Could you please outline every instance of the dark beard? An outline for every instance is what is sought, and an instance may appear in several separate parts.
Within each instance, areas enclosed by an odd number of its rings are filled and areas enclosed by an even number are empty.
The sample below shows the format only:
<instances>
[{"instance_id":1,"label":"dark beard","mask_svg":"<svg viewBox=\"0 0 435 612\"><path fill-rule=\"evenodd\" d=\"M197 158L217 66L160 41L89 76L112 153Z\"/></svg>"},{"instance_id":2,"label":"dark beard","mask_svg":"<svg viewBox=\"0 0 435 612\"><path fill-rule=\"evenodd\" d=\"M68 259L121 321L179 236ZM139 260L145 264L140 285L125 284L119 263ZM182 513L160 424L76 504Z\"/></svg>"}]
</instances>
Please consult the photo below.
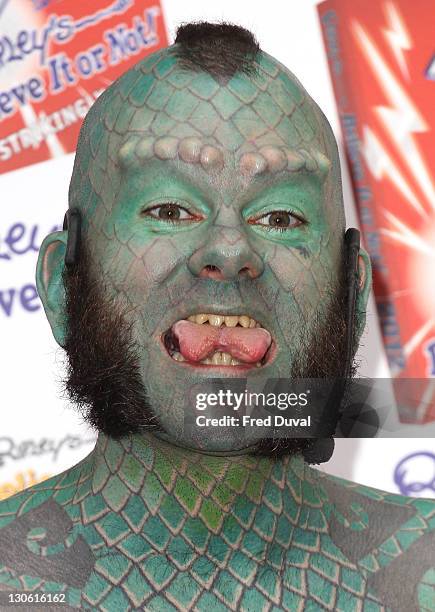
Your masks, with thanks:
<instances>
[{"instance_id":1,"label":"dark beard","mask_svg":"<svg viewBox=\"0 0 435 612\"><path fill-rule=\"evenodd\" d=\"M65 349L67 357L67 374L64 384L67 394L81 412L85 421L98 431L113 439L150 430L164 432L152 410L140 375L139 360L132 333L132 323L128 323L126 316L106 296L100 281L92 276L92 264L86 245L83 240L79 261L72 270L65 269L63 280L65 286L67 330ZM347 337L345 263L343 258L338 283L325 315L317 314L312 333L301 327L299 341L300 353L292 368L292 378L333 378L343 376ZM265 438L257 444L252 453L273 456L292 455L311 448L315 441L308 439L275 439Z\"/></svg>"},{"instance_id":2,"label":"dark beard","mask_svg":"<svg viewBox=\"0 0 435 612\"><path fill-rule=\"evenodd\" d=\"M112 302L105 297L99 282L91 274L91 262L86 245L82 242L78 264L71 270L65 269L63 277L66 299L67 333L65 347L67 359L67 375L63 385L72 402L79 408L85 421L95 429L115 439L147 429L161 430L150 407L140 375L136 348L132 339L131 326L122 312L114 306Z\"/></svg>"},{"instance_id":3,"label":"dark beard","mask_svg":"<svg viewBox=\"0 0 435 612\"><path fill-rule=\"evenodd\" d=\"M345 399L349 384L356 374L357 365L353 357L350 363L346 363L348 348L348 334L352 333L352 355L355 355L357 347L355 340L354 329L348 330L347 313L348 291L346 254L343 245L343 249L337 284L334 291L330 297L326 313L317 312L310 332L306 326L301 326L298 339L299 354L292 364L291 379L325 379L329 381L337 381L331 404L326 412L333 421L338 418L339 411ZM279 457L285 455L291 455L308 451L311 458L310 463L318 463L329 459L321 459L323 453L322 448L332 448L327 441L307 438L301 439L278 437L280 438L262 438L253 453L259 455Z\"/></svg>"}]
</instances>

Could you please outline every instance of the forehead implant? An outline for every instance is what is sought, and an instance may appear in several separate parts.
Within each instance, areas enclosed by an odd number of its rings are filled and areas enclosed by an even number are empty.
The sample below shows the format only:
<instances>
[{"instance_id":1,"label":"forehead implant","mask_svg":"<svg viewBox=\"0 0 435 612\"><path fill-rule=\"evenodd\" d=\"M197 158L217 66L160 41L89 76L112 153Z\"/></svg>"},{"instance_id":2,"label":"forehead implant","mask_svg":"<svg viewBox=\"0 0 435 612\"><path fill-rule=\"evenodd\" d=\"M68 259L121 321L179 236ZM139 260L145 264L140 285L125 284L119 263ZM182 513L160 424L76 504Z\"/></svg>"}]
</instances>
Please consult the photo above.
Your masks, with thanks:
<instances>
[{"instance_id":1,"label":"forehead implant","mask_svg":"<svg viewBox=\"0 0 435 612\"><path fill-rule=\"evenodd\" d=\"M330 163L322 140L319 136L319 121L306 93L295 79L273 60L261 53L256 75L237 74L225 83L220 83L210 74L183 69L169 50L163 58L151 67L145 62L117 118L114 129L123 139L120 145L118 158L122 167L155 157L159 159L179 159L185 162L198 163L205 169L221 169L225 163L222 156L232 154L242 174L255 175L265 171L274 172L285 169L327 172Z\"/></svg>"},{"instance_id":2,"label":"forehead implant","mask_svg":"<svg viewBox=\"0 0 435 612\"><path fill-rule=\"evenodd\" d=\"M178 159L184 162L198 165L205 171L217 172L223 169L225 165L225 150L218 146L211 145L197 137L188 137L180 139L168 136L158 138L150 136L142 137L136 134L126 141L121 147L118 154L119 163L123 168L139 167L151 159L168 160ZM326 156L317 150L309 151L305 149L293 149L271 145L267 145L250 152L242 152L236 156L236 167L240 174L250 177L287 171L291 173L301 172L317 174L324 177L329 170L330 162Z\"/></svg>"}]
</instances>

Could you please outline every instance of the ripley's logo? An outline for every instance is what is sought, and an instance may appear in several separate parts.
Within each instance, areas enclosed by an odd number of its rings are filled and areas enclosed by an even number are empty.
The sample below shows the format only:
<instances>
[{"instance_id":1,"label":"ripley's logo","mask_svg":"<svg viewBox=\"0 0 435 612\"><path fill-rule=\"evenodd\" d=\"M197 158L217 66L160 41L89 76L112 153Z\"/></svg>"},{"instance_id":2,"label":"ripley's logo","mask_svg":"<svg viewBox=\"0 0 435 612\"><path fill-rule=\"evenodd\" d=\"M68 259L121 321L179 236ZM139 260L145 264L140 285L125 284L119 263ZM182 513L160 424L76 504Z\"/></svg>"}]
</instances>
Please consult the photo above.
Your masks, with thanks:
<instances>
[{"instance_id":1,"label":"ripley's logo","mask_svg":"<svg viewBox=\"0 0 435 612\"><path fill-rule=\"evenodd\" d=\"M0 267L10 262L14 262L18 258L30 254L36 254L39 250L43 238L48 232L37 224L27 224L20 222L16 222L9 226L4 233L0 228ZM4 315L9 318L20 306L22 310L30 313L40 311L41 305L35 284L32 281L19 286L7 287L0 287L0 316ZM52 226L49 232L60 230L61 226Z\"/></svg>"},{"instance_id":2,"label":"ripley's logo","mask_svg":"<svg viewBox=\"0 0 435 612\"><path fill-rule=\"evenodd\" d=\"M19 442L8 436L0 437L0 468L10 462L18 461L32 457L39 457L43 456L48 457L54 462L58 460L61 452L68 450L76 451L82 447L95 443L95 437L91 436L87 437L67 434L62 438L58 439L52 438L30 439L19 441Z\"/></svg>"},{"instance_id":3,"label":"ripley's logo","mask_svg":"<svg viewBox=\"0 0 435 612\"><path fill-rule=\"evenodd\" d=\"M398 487L401 494L408 496L423 497L435 497L435 453L428 451L418 451L405 456L396 467L393 477L394 481Z\"/></svg>"},{"instance_id":4,"label":"ripley's logo","mask_svg":"<svg viewBox=\"0 0 435 612\"><path fill-rule=\"evenodd\" d=\"M168 45L159 0L88 0L84 2L62 2L51 0L0 0L2 31L0 35L0 173L8 171L74 151L81 123L90 107L105 88L141 58Z\"/></svg>"}]
</instances>

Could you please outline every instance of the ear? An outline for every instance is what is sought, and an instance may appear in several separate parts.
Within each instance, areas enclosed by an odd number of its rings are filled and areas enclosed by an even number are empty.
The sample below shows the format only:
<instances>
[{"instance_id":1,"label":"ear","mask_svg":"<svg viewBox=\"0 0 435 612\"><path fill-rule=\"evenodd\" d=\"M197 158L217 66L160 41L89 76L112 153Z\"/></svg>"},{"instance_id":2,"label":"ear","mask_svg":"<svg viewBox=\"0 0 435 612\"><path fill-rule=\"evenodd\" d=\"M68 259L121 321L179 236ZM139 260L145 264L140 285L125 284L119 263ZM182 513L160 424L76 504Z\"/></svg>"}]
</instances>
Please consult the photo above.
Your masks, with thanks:
<instances>
[{"instance_id":1,"label":"ear","mask_svg":"<svg viewBox=\"0 0 435 612\"><path fill-rule=\"evenodd\" d=\"M38 292L55 339L62 348L65 344L66 332L65 307L65 294L62 277L68 233L67 231L58 231L50 234L45 238L40 248L37 266L36 277L36 281Z\"/></svg>"},{"instance_id":2,"label":"ear","mask_svg":"<svg viewBox=\"0 0 435 612\"><path fill-rule=\"evenodd\" d=\"M366 323L366 309L369 296L372 285L372 271L370 259L368 253L362 248L360 248L358 260L358 277L359 275L358 292L356 306L356 333L357 341L359 342Z\"/></svg>"}]
</instances>

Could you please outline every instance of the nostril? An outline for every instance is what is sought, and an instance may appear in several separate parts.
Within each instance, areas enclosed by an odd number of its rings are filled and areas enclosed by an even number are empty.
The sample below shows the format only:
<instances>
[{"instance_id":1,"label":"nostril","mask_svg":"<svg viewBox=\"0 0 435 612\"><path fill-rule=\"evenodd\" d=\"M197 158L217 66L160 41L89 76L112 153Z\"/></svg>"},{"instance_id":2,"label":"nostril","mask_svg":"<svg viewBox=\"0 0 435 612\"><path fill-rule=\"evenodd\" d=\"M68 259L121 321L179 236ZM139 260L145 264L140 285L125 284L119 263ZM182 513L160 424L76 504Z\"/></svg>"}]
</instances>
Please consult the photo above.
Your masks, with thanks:
<instances>
[{"instance_id":1,"label":"nostril","mask_svg":"<svg viewBox=\"0 0 435 612\"><path fill-rule=\"evenodd\" d=\"M247 265L239 270L239 275L245 277L253 277L253 275L251 270Z\"/></svg>"},{"instance_id":2,"label":"nostril","mask_svg":"<svg viewBox=\"0 0 435 612\"><path fill-rule=\"evenodd\" d=\"M224 276L220 268L214 265L207 265L202 268L202 269L199 275L202 278L207 278L217 280L223 280Z\"/></svg>"}]
</instances>

